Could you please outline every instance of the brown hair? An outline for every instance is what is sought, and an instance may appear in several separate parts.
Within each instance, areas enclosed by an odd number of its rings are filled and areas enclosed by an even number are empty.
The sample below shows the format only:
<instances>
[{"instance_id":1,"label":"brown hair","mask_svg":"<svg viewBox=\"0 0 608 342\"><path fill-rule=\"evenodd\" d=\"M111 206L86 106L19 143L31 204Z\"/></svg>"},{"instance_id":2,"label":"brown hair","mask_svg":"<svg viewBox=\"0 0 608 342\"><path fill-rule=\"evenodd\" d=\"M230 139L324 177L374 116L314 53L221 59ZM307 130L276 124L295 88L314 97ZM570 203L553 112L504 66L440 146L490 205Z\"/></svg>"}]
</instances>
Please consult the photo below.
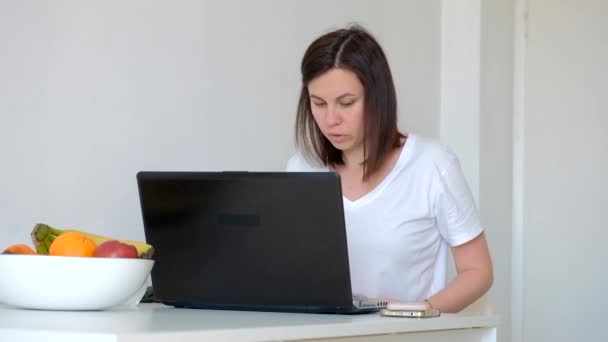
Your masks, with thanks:
<instances>
[{"instance_id":1,"label":"brown hair","mask_svg":"<svg viewBox=\"0 0 608 342\"><path fill-rule=\"evenodd\" d=\"M345 29L341 29L325 34L313 41L306 51L301 64L302 84L296 118L296 145L308 160L320 162L324 165L343 165L342 153L332 145L319 129L312 115L308 90L308 84L313 79L333 68L341 68L355 73L364 87L364 143L363 180L368 179L370 175L378 171L390 151L394 148L401 146L401 140L404 136L397 129L397 104L395 88L387 59L381 47L371 34L360 26L355 25Z\"/></svg>"}]
</instances>

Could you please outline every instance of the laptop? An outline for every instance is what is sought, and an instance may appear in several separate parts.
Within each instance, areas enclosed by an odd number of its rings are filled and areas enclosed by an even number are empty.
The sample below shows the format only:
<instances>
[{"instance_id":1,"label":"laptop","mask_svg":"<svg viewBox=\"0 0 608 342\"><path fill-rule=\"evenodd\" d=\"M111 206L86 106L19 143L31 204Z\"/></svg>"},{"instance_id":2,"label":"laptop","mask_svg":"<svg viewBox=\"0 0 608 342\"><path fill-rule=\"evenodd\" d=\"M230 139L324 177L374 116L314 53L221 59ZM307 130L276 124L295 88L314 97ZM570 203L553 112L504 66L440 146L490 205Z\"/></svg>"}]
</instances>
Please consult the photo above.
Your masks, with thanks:
<instances>
[{"instance_id":1,"label":"laptop","mask_svg":"<svg viewBox=\"0 0 608 342\"><path fill-rule=\"evenodd\" d=\"M371 301L364 297L353 297L351 285L341 189L339 174L331 172L138 172L137 179L146 241L155 247L155 265L151 273L153 291L155 300L171 306L187 308L327 313L359 313L374 312L386 306L386 302Z\"/></svg>"}]
</instances>

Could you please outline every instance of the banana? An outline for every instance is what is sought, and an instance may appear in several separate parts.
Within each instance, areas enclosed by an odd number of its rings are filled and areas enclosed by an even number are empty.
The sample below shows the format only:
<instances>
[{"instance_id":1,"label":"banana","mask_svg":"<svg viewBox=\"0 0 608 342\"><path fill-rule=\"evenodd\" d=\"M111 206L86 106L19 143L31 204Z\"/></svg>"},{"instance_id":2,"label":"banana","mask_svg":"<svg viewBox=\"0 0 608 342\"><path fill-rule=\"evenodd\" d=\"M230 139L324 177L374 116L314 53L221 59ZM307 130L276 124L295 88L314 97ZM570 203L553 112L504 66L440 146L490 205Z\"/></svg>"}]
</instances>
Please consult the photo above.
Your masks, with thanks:
<instances>
[{"instance_id":1,"label":"banana","mask_svg":"<svg viewBox=\"0 0 608 342\"><path fill-rule=\"evenodd\" d=\"M31 234L31 238L38 254L48 254L48 251L51 244L56 237L65 232L72 231L78 232L86 236L94 242L96 246L97 246L106 241L113 240L117 240L123 243L133 245L137 250L140 258L147 259L151 259L154 253L154 247L144 242L124 240L92 234L87 232L70 229L57 229L45 224L39 223L34 226Z\"/></svg>"}]
</instances>

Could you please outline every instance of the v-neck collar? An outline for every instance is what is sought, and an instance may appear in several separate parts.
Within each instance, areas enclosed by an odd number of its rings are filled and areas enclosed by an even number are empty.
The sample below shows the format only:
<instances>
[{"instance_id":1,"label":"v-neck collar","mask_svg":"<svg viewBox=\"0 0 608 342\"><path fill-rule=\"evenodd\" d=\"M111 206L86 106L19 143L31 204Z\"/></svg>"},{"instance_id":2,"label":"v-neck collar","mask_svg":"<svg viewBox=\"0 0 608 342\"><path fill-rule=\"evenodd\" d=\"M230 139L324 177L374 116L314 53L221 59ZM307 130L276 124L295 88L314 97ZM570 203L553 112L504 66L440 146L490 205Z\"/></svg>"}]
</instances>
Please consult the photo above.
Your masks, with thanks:
<instances>
[{"instance_id":1,"label":"v-neck collar","mask_svg":"<svg viewBox=\"0 0 608 342\"><path fill-rule=\"evenodd\" d=\"M350 208L354 208L362 206L370 202L396 177L402 167L407 161L411 153L407 152L413 147L411 147L415 142L415 135L411 134L408 134L397 161L381 182L368 192L355 200L351 200L343 195L343 201L344 205Z\"/></svg>"}]
</instances>

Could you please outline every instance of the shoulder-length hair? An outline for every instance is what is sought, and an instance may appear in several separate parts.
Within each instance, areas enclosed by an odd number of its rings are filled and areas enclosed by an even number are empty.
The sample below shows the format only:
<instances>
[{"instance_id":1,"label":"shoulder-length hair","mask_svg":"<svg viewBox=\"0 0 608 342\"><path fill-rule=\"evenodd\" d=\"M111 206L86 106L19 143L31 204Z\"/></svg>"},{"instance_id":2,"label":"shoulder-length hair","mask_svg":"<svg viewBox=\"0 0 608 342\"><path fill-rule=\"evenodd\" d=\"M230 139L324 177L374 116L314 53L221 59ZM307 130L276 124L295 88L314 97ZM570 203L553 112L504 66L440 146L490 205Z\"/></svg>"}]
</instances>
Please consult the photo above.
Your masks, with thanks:
<instances>
[{"instance_id":1,"label":"shoulder-length hair","mask_svg":"<svg viewBox=\"0 0 608 342\"><path fill-rule=\"evenodd\" d=\"M397 104L395 88L387 59L380 45L370 33L360 26L355 25L345 29L341 29L325 34L313 41L306 51L301 63L302 84L296 118L296 145L306 158L326 166L344 164L341 151L335 148L322 133L314 120L311 109L308 87L310 81L333 68L342 68L356 74L364 89L364 140L363 181L379 170L391 150L402 145L403 136L397 129Z\"/></svg>"}]
</instances>

